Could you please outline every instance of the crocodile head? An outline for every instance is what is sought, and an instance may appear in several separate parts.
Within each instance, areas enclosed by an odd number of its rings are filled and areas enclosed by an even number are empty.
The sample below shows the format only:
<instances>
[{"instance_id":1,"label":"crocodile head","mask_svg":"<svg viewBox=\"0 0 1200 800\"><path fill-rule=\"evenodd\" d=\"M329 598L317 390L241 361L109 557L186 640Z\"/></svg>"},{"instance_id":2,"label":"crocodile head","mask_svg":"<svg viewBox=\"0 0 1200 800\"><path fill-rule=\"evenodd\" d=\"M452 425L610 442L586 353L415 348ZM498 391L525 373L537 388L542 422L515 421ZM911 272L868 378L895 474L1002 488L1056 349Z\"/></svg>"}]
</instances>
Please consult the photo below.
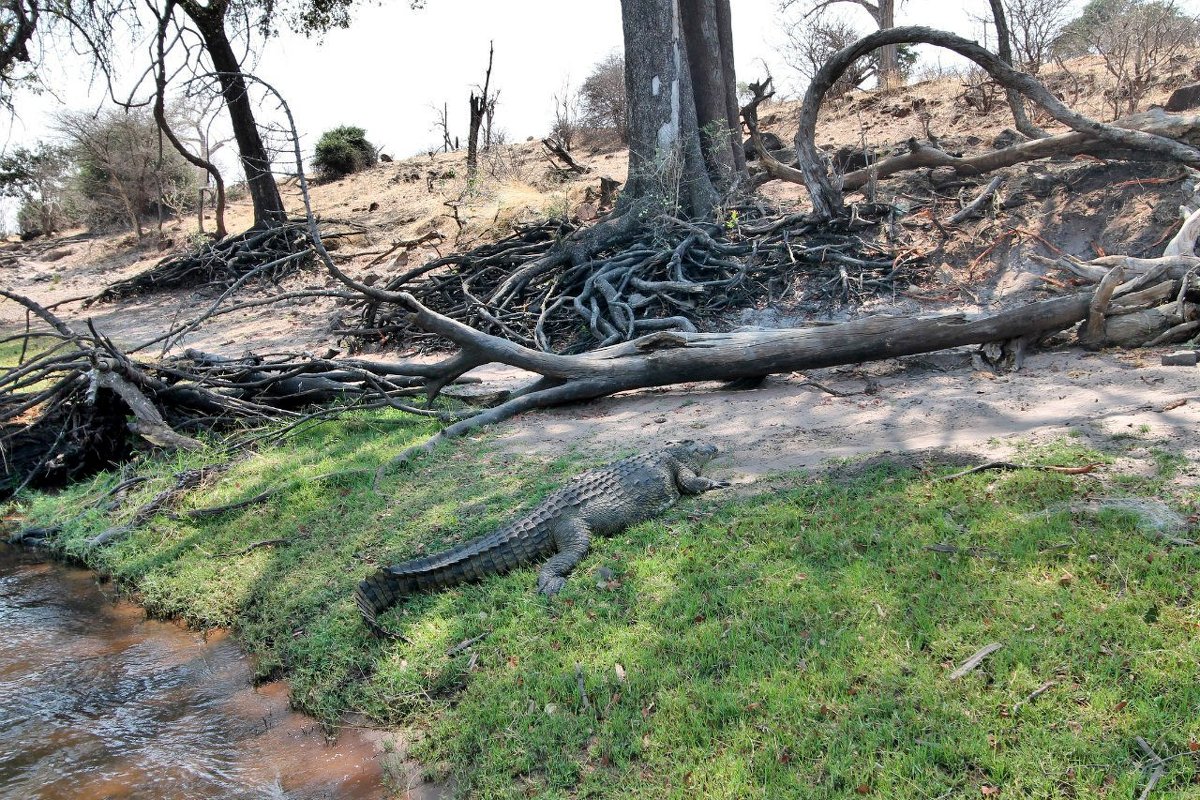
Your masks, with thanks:
<instances>
[{"instance_id":1,"label":"crocodile head","mask_svg":"<svg viewBox=\"0 0 1200 800\"><path fill-rule=\"evenodd\" d=\"M673 456L697 473L701 471L703 467L717 455L719 451L717 447L711 443L692 440L683 440L685 441L670 442L668 448Z\"/></svg>"}]
</instances>

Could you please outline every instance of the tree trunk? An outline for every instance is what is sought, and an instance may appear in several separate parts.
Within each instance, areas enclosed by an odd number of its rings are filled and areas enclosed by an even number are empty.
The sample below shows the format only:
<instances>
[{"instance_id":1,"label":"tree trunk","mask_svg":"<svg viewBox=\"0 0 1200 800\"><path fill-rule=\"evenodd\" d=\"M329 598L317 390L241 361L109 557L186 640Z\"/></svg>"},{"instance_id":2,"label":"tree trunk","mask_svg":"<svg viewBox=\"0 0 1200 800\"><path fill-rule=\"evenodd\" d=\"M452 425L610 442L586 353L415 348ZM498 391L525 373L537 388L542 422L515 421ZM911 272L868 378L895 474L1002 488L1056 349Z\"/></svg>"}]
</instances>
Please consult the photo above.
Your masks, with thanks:
<instances>
[{"instance_id":1,"label":"tree trunk","mask_svg":"<svg viewBox=\"0 0 1200 800\"><path fill-rule=\"evenodd\" d=\"M203 39L217 76L230 118L254 211L255 227L265 227L286 221L286 214L280 194L271 169L271 161L259 133L240 63L231 45L224 27L225 2L213 3L207 7L202 7L189 0L180 4L196 26Z\"/></svg>"},{"instance_id":2,"label":"tree trunk","mask_svg":"<svg viewBox=\"0 0 1200 800\"><path fill-rule=\"evenodd\" d=\"M882 89L892 89L902 85L903 81L899 68L898 45L892 44L880 48L879 65L879 84ZM880 31L895 27L895 0L878 0L878 7L879 15L877 21Z\"/></svg>"},{"instance_id":3,"label":"tree trunk","mask_svg":"<svg viewBox=\"0 0 1200 800\"><path fill-rule=\"evenodd\" d=\"M466 163L467 178L470 182L476 177L478 170L478 165L477 161L479 132L482 124L491 107L492 99L489 95L490 82L494 53L494 43L489 43L489 60L484 83L479 97L472 91L469 100L470 106L468 148Z\"/></svg>"},{"instance_id":4,"label":"tree trunk","mask_svg":"<svg viewBox=\"0 0 1200 800\"><path fill-rule=\"evenodd\" d=\"M734 87L728 0L622 0L625 49L626 85L630 111L630 160L628 178L620 201L623 210L636 203L648 203L660 209L692 218L709 217L720 200L720 192L744 175L744 161L739 161L734 151L740 143L740 126L729 99ZM709 134L702 145L701 130Z\"/></svg>"},{"instance_id":5,"label":"tree trunk","mask_svg":"<svg viewBox=\"0 0 1200 800\"><path fill-rule=\"evenodd\" d=\"M733 183L740 169L744 169L744 151L741 145L740 126L736 104L736 80L733 67L732 34L728 0L682 0L680 4L689 65L696 65L691 72L693 92L705 166L717 189L723 192ZM730 101L730 88L734 88L732 108ZM739 154L743 157L740 166L737 158Z\"/></svg>"},{"instance_id":6,"label":"tree trunk","mask_svg":"<svg viewBox=\"0 0 1200 800\"><path fill-rule=\"evenodd\" d=\"M1027 115L1023 99L1015 89L1006 86L1006 98L1012 112L1017 131L1031 138L1045 138L1048 133L1034 125ZM1010 34L1002 0L989 0L997 31L997 53L1002 61L1009 66L1013 65Z\"/></svg>"},{"instance_id":7,"label":"tree trunk","mask_svg":"<svg viewBox=\"0 0 1200 800\"><path fill-rule=\"evenodd\" d=\"M203 132L197 124L203 154L199 156L192 153L172 130L167 119L165 106L166 84L165 42L168 23L175 6L173 0L168 0L165 11L159 19L156 41L156 58L155 73L156 89L153 113L158 128L180 155L193 165L205 171L215 184L215 235L220 240L227 235L224 215L226 203L224 180L220 172L210 160ZM199 233L203 233L204 208L204 189L200 189L198 208Z\"/></svg>"}]
</instances>

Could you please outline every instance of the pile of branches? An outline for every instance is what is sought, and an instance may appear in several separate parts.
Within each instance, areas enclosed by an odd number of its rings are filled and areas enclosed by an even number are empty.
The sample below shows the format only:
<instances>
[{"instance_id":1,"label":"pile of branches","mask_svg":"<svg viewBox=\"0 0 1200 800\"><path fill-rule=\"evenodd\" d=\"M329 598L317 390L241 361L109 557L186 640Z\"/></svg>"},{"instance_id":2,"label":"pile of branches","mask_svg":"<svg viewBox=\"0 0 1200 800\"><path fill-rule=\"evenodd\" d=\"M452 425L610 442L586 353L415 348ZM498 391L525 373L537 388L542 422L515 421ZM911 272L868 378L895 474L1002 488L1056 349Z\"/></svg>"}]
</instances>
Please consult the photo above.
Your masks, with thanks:
<instances>
[{"instance_id":1,"label":"pile of branches","mask_svg":"<svg viewBox=\"0 0 1200 800\"><path fill-rule=\"evenodd\" d=\"M450 419L453 415L408 403L410 397L422 395L430 366L299 355L224 357L190 350L177 357L156 361L138 359L136 347L125 351L88 322L88 332L77 332L46 308L25 297L0 288L0 296L20 304L46 326L7 338L0 343L23 340L25 346L16 366L0 376L0 500L27 486L56 486L118 464L142 446L153 445L172 449L197 450L204 446L192 434L281 422L274 435L284 435L295 427L354 409L392 407L413 413Z\"/></svg>"},{"instance_id":2,"label":"pile of branches","mask_svg":"<svg viewBox=\"0 0 1200 800\"><path fill-rule=\"evenodd\" d=\"M213 284L227 287L243 284L255 278L276 283L313 259L314 253L306 221L294 221L262 228L255 228L205 244L197 250L165 257L150 268L131 277L112 283L87 302L91 303L109 301L155 291Z\"/></svg>"},{"instance_id":3,"label":"pile of branches","mask_svg":"<svg viewBox=\"0 0 1200 800\"><path fill-rule=\"evenodd\" d=\"M664 330L696 331L724 312L772 301L790 292L801 278L817 288L813 293L831 304L859 299L865 294L906 288L922 261L912 254L897 255L871 241L866 231L893 213L890 206L860 207L856 216L831 222L815 220L805 215L769 216L756 206L728 208L726 223L688 222L664 214L629 233L607 240L603 249L575 263L551 255L577 228L563 219L521 227L513 235L468 252L437 259L390 279L383 287L387 292L406 292L424 306L466 325L542 351L575 353L630 340L649 332ZM373 300L364 303L358 325L341 331L344 336L385 344L394 338L420 342L431 335L412 326L408 309Z\"/></svg>"}]
</instances>

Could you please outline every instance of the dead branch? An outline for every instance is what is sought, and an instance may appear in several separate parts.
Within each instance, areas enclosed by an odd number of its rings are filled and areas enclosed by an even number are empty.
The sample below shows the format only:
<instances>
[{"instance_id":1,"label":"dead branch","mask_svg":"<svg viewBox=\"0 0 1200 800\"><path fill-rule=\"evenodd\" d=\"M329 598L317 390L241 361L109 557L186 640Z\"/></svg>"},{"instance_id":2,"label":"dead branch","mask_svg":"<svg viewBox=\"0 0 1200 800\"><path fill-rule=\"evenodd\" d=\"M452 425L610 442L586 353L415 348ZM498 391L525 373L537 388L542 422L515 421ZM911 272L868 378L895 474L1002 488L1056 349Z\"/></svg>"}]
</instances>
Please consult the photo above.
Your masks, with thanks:
<instances>
[{"instance_id":1,"label":"dead branch","mask_svg":"<svg viewBox=\"0 0 1200 800\"><path fill-rule=\"evenodd\" d=\"M1068 108L1032 76L1015 70L995 55L974 43L946 32L923 27L912 26L891 28L873 33L835 54L815 75L805 95L800 115L796 143L800 171L818 217L828 219L841 215L843 206L842 193L844 186L835 186L815 145L815 128L822 100L836 80L859 58L882 46L905 43L925 43L950 49L976 62L999 83L1024 95L1047 111L1053 118L1075 131L1095 138L1112 147L1128 150L1140 150L1194 166L1200 165L1200 151L1188 145L1162 136L1106 125L1084 117Z\"/></svg>"},{"instance_id":2,"label":"dead branch","mask_svg":"<svg viewBox=\"0 0 1200 800\"><path fill-rule=\"evenodd\" d=\"M1139 796L1139 800L1147 800L1158 782L1166 774L1166 764L1157 754L1146 740L1138 735L1134 740L1138 746L1147 757L1151 770L1146 785Z\"/></svg>"},{"instance_id":3,"label":"dead branch","mask_svg":"<svg viewBox=\"0 0 1200 800\"><path fill-rule=\"evenodd\" d=\"M1122 281L1124 276L1124 268L1116 265L1100 282L1089 306L1089 316L1085 327L1080 337L1080 341L1087 347L1098 347L1104 339L1105 323L1105 316L1115 291Z\"/></svg>"},{"instance_id":4,"label":"dead branch","mask_svg":"<svg viewBox=\"0 0 1200 800\"><path fill-rule=\"evenodd\" d=\"M1077 466L1063 466L1024 464L1002 461L992 461L949 475L938 477L934 481L950 481L981 472L995 470L1034 470L1073 475L1082 474L1089 474L1102 465L1098 463L1093 463Z\"/></svg>"},{"instance_id":5,"label":"dead branch","mask_svg":"<svg viewBox=\"0 0 1200 800\"><path fill-rule=\"evenodd\" d=\"M570 153L564 144L553 137L542 138L542 143L553 157L559 159L565 166L565 171L579 175L587 174L590 169L578 163Z\"/></svg>"},{"instance_id":6,"label":"dead branch","mask_svg":"<svg viewBox=\"0 0 1200 800\"><path fill-rule=\"evenodd\" d=\"M950 225L957 224L971 216L981 209L984 205L990 202L995 194L1006 180L1004 176L996 176L974 200L947 220L945 224Z\"/></svg>"},{"instance_id":7,"label":"dead branch","mask_svg":"<svg viewBox=\"0 0 1200 800\"><path fill-rule=\"evenodd\" d=\"M964 176L975 176L1020 163L1055 156L1090 154L1111 158L1134 160L1150 158L1144 151L1107 148L1101 140L1088 134L1069 132L1021 143L975 156L953 156L932 145L920 143L915 139L908 139L908 153L881 161L868 168L845 173L841 181L842 192L864 188L873 175L878 179L918 168L947 167ZM1193 143L1200 140L1200 116L1167 114L1158 109L1153 110L1114 121L1113 126ZM789 172L772 176L796 183L799 171L788 167Z\"/></svg>"}]
</instances>

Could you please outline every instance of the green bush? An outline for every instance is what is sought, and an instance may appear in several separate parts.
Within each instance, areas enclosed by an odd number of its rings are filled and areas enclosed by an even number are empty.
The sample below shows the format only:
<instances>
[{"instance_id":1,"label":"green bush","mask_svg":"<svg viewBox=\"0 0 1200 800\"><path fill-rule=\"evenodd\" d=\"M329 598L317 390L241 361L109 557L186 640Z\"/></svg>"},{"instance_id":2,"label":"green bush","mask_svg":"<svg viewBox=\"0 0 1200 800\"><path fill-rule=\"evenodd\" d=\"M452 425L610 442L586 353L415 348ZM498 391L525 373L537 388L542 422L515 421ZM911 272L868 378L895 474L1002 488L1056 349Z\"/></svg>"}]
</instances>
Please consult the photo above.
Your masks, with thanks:
<instances>
[{"instance_id":1,"label":"green bush","mask_svg":"<svg viewBox=\"0 0 1200 800\"><path fill-rule=\"evenodd\" d=\"M365 137L365 129L352 126L341 126L324 133L317 143L313 163L319 175L324 179L333 179L359 171L377 162L377 150Z\"/></svg>"}]
</instances>

